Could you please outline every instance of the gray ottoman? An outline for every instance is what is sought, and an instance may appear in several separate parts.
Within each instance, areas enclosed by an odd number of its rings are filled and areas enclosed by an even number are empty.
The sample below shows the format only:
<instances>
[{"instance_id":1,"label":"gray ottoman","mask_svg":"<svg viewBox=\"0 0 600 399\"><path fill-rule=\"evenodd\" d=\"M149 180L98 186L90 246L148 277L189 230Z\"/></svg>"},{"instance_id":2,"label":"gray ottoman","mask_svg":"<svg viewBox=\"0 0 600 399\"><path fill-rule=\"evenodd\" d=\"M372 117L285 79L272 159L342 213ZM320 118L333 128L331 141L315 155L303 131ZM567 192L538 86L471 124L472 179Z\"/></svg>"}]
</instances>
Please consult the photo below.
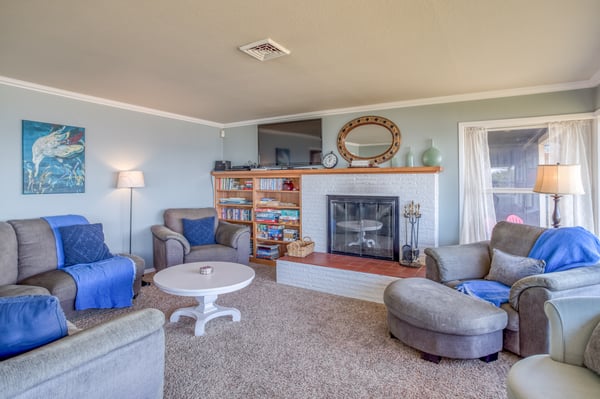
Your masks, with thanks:
<instances>
[{"instance_id":1,"label":"gray ottoman","mask_svg":"<svg viewBox=\"0 0 600 399\"><path fill-rule=\"evenodd\" d=\"M497 359L498 352L502 349L503 343L502 333L507 324L507 314L502 310L487 302L466 295L444 285L424 278L406 278L395 281L388 285L384 292L384 300L388 313L388 324L391 335L410 346L421 351L424 359L438 363L442 357L461 359L471 359L480 358L485 361L492 361Z\"/></svg>"}]
</instances>

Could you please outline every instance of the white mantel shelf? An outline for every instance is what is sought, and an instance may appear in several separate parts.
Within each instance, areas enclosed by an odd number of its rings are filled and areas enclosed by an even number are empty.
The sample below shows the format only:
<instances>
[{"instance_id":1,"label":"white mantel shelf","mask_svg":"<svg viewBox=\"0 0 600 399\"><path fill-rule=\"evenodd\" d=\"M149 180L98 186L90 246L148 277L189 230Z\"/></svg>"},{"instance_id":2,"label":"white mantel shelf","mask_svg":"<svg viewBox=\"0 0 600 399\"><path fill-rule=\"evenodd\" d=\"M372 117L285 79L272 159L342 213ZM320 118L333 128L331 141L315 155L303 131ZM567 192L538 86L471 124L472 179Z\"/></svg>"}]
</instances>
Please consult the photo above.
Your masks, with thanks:
<instances>
[{"instance_id":1,"label":"white mantel shelf","mask_svg":"<svg viewBox=\"0 0 600 399\"><path fill-rule=\"evenodd\" d=\"M342 168L326 169L322 168L316 169L271 169L243 171L234 171L230 170L224 171L213 171L212 176L219 177L221 173L229 177L262 176L268 177L271 176L281 176L283 172L287 177L291 177L304 175L325 174L436 174L442 172L443 168L440 166L427 167L429 166L418 166L416 167L392 167L346 168Z\"/></svg>"}]
</instances>

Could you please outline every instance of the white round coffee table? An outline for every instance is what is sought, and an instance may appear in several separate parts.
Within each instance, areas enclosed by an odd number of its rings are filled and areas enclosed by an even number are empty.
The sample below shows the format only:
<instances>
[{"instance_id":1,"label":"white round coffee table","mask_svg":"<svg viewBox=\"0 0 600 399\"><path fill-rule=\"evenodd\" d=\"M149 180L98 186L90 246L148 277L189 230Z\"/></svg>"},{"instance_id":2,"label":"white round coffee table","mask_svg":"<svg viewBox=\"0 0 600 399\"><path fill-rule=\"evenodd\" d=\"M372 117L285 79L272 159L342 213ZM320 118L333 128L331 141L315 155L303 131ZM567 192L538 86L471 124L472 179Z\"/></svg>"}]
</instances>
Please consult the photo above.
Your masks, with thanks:
<instances>
[{"instance_id":1,"label":"white round coffee table","mask_svg":"<svg viewBox=\"0 0 600 399\"><path fill-rule=\"evenodd\" d=\"M220 306L215 303L218 295L239 290L249 285L255 277L255 273L253 269L245 265L228 262L197 262L168 267L155 274L153 281L158 288L167 293L180 296L194 296L200 305L196 306L178 309L170 316L170 322L177 322L180 316L196 318L195 331L195 337L204 335L206 323L214 318L224 316L232 316L232 321L240 321L241 315L239 310ZM199 269L204 266L213 266L213 273L206 275L200 274Z\"/></svg>"}]
</instances>

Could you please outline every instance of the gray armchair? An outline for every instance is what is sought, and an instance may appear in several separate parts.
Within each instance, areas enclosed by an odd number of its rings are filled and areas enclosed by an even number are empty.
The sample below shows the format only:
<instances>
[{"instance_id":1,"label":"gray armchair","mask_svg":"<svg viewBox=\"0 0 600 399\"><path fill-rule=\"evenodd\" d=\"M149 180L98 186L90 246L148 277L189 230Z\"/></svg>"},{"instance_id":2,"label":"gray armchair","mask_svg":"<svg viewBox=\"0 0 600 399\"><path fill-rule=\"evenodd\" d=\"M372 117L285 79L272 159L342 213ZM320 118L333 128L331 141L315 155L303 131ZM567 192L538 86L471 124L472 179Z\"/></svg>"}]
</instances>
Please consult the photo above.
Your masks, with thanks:
<instances>
[{"instance_id":1,"label":"gray armchair","mask_svg":"<svg viewBox=\"0 0 600 399\"><path fill-rule=\"evenodd\" d=\"M587 368L584 363L586 348L594 330L600 322L600 297L583 297L579 298L563 298L549 301L545 304L544 309L550 323L550 350L549 354L531 356L516 363L511 367L507 377L507 391L509 399L541 399L566 398L575 399L600 398L600 376L591 369Z\"/></svg>"},{"instance_id":2,"label":"gray armchair","mask_svg":"<svg viewBox=\"0 0 600 399\"><path fill-rule=\"evenodd\" d=\"M547 300L570 296L600 296L600 265L557 272L533 275L521 279L512 285L510 292L510 301L500 307L508 314L508 324L503 333L503 345L505 349L524 357L536 354L547 353L549 345L549 323L544 314L544 304ZM482 279L489 273L492 249L496 248L507 253L526 257L544 228L500 221L493 229L491 240L482 242L425 249L426 259L426 274L427 278L453 287L465 280Z\"/></svg>"},{"instance_id":3,"label":"gray armchair","mask_svg":"<svg viewBox=\"0 0 600 399\"><path fill-rule=\"evenodd\" d=\"M164 210L164 225L152 225L154 266L158 271L173 265L186 263L208 261L226 261L244 264L249 264L250 248L250 232L249 227L222 221L218 219L217 213L214 208L179 208ZM182 219L199 219L208 217L215 217L215 244L192 246L183 234L183 224Z\"/></svg>"}]
</instances>

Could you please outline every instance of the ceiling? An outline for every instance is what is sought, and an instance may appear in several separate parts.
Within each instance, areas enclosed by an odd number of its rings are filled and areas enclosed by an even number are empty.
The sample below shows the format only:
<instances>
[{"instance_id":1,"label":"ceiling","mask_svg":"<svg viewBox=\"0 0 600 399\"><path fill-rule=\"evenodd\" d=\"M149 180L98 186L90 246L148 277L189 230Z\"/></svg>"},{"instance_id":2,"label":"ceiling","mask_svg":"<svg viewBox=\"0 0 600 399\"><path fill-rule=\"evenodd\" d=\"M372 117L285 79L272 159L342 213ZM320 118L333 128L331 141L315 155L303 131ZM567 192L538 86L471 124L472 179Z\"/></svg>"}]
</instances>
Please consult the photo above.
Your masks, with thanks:
<instances>
[{"instance_id":1,"label":"ceiling","mask_svg":"<svg viewBox=\"0 0 600 399\"><path fill-rule=\"evenodd\" d=\"M19 0L0 0L0 83L51 88L159 111L226 126L352 109L381 108L437 99L483 98L497 94L538 92L597 86L600 81L600 0L216 0ZM291 51L290 55L261 62L239 51L239 46L265 38L273 39Z\"/></svg>"}]
</instances>

